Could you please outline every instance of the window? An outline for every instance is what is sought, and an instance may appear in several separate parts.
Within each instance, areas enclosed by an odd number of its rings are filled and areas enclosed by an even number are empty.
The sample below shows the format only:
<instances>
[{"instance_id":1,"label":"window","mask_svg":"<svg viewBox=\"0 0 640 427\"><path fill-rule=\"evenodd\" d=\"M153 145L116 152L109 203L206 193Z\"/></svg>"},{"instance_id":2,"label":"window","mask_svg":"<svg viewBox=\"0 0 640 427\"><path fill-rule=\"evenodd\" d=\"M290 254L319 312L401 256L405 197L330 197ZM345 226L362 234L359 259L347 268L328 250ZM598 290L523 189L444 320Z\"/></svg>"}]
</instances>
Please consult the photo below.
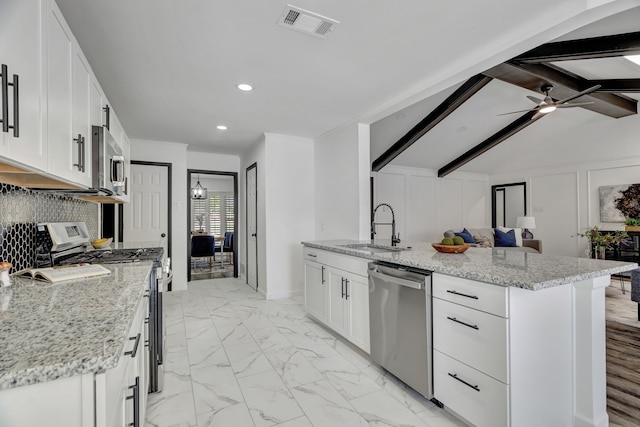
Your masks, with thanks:
<instances>
[{"instance_id":1,"label":"window","mask_svg":"<svg viewBox=\"0 0 640 427\"><path fill-rule=\"evenodd\" d=\"M234 195L231 193L218 193L208 192L208 197L205 199L192 199L192 231L203 231L208 234L216 236L223 236L225 232L234 232L234 213Z\"/></svg>"}]
</instances>

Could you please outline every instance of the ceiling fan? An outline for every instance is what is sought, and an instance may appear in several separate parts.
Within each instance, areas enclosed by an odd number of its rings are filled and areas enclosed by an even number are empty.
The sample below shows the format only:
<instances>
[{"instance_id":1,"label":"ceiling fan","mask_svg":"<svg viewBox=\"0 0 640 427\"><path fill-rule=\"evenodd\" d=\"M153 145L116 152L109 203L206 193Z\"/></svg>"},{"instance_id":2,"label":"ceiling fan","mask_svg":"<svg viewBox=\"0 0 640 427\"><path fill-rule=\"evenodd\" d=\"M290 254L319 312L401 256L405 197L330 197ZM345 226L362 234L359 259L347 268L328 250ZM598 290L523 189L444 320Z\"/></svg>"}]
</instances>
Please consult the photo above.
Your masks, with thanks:
<instances>
[{"instance_id":1,"label":"ceiling fan","mask_svg":"<svg viewBox=\"0 0 640 427\"><path fill-rule=\"evenodd\" d=\"M515 111L507 113L499 114L499 116L517 113L535 111L541 114L546 114L556 110L558 108L566 108L577 107L592 104L594 102L567 103L570 101L593 92L600 88L602 85L595 85L576 94L558 101L554 101L549 94L553 89L553 85L549 84L546 84L541 87L541 91L545 94L545 98L541 99L531 96L526 97L538 105L531 109Z\"/></svg>"}]
</instances>

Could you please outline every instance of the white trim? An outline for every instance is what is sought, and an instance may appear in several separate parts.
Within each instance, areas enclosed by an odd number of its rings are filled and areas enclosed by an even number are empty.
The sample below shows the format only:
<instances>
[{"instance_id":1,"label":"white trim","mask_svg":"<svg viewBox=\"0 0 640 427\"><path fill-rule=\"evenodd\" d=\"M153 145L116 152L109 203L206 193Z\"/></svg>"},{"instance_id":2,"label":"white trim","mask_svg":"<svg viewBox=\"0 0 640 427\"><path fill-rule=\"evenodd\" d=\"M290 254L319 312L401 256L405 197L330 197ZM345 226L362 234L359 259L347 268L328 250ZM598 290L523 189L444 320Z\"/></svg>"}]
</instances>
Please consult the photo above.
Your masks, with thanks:
<instances>
[{"instance_id":1,"label":"white trim","mask_svg":"<svg viewBox=\"0 0 640 427\"><path fill-rule=\"evenodd\" d=\"M270 292L266 294L264 294L265 298L265 299L272 300L279 299L290 298L298 296L302 296L305 292L302 290L285 290L287 291L274 292Z\"/></svg>"}]
</instances>

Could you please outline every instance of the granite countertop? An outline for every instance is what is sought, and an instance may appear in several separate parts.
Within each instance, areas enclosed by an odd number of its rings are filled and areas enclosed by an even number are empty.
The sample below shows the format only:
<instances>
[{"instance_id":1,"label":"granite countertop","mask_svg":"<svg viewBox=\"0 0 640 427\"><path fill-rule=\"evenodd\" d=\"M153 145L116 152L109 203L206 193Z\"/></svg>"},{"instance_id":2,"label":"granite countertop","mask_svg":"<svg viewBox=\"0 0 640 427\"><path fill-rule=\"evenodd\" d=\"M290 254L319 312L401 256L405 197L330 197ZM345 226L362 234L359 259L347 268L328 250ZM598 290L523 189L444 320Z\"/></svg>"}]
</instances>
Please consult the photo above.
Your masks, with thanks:
<instances>
[{"instance_id":1,"label":"granite countertop","mask_svg":"<svg viewBox=\"0 0 640 427\"><path fill-rule=\"evenodd\" d=\"M402 244L397 247L410 249L391 252L373 253L365 250L343 247L347 245L372 243L368 241L341 240L301 242L306 246L369 259L389 262L423 269L452 276L505 286L512 286L532 290L538 290L611 274L632 270L639 267L636 263L598 260L594 259L550 255L492 248L470 248L462 254L439 253L428 243L414 243ZM374 243L388 246L390 242L377 241Z\"/></svg>"},{"instance_id":2,"label":"granite countertop","mask_svg":"<svg viewBox=\"0 0 640 427\"><path fill-rule=\"evenodd\" d=\"M117 365L138 305L140 301L152 267L151 261L125 264L104 264L112 273L103 277L70 281L53 284L12 277L13 286L0 289L0 390L7 389L81 374L104 371Z\"/></svg>"}]
</instances>

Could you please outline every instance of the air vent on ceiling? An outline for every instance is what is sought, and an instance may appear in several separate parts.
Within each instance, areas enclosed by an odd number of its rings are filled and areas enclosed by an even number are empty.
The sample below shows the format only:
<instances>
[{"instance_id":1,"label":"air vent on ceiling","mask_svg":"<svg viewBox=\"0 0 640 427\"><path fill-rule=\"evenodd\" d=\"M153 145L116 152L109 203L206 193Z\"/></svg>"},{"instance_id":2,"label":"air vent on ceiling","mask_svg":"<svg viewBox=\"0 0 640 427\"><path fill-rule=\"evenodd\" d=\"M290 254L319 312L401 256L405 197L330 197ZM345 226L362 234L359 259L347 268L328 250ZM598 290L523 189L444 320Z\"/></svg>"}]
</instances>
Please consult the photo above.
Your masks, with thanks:
<instances>
[{"instance_id":1,"label":"air vent on ceiling","mask_svg":"<svg viewBox=\"0 0 640 427\"><path fill-rule=\"evenodd\" d=\"M278 21L278 25L287 28L309 34L321 38L326 38L326 35L332 30L334 25L340 22L291 5L287 5Z\"/></svg>"}]
</instances>

